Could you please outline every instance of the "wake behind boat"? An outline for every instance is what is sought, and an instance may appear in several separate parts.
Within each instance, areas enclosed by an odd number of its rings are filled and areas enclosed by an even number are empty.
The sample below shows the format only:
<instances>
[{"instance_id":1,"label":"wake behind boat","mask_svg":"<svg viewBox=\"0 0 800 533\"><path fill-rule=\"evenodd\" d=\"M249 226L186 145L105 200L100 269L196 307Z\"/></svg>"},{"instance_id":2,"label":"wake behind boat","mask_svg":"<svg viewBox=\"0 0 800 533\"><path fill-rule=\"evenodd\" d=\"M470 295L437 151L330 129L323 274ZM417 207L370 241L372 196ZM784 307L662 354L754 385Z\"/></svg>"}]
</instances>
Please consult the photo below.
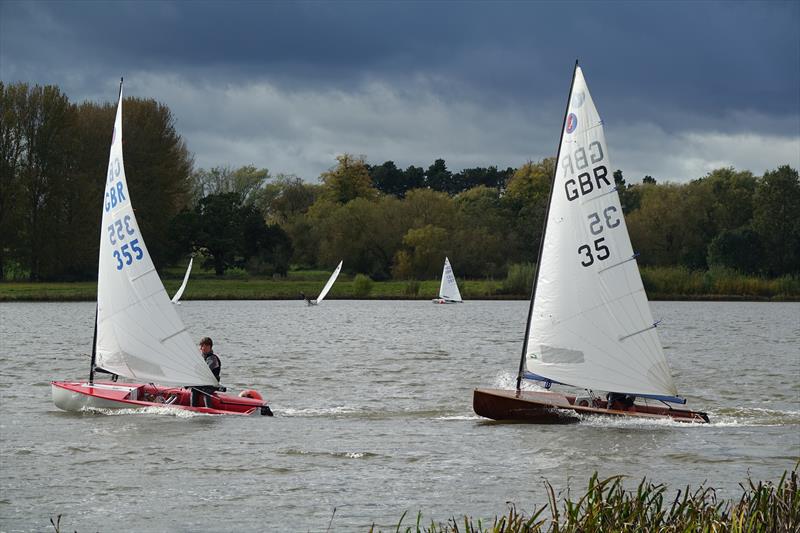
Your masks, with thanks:
<instances>
[{"instance_id":1,"label":"wake behind boat","mask_svg":"<svg viewBox=\"0 0 800 533\"><path fill-rule=\"evenodd\" d=\"M546 423L576 420L582 415L594 415L665 419L701 423L710 421L705 413L673 408L670 403L684 404L686 400L678 396L650 311L613 179L602 124L580 69L576 62L550 194L518 374L516 390L476 389L473 395L473 408L477 414L491 419ZM522 390L522 380L539 381L547 390L555 383L586 390L585 396ZM594 391L608 391L606 397Z\"/></svg>"},{"instance_id":2,"label":"wake behind boat","mask_svg":"<svg viewBox=\"0 0 800 533\"><path fill-rule=\"evenodd\" d=\"M124 170L122 144L122 86L121 82L105 187L98 271L97 308L92 357L88 381L51 381L52 399L57 407L70 411L92 408L122 408L165 407L212 414L272 414L268 405L256 391L243 391L240 396L223 394L219 382L203 359L172 304L156 271L141 234L131 203ZM97 382L94 378L97 371L138 381L134 384L110 381ZM208 407L191 405L191 389L208 399Z\"/></svg>"},{"instance_id":3,"label":"wake behind boat","mask_svg":"<svg viewBox=\"0 0 800 533\"><path fill-rule=\"evenodd\" d=\"M432 299L432 303L444 304L463 303L463 301L449 260L446 256L443 268L442 277L440 285L439 294L437 298Z\"/></svg>"}]
</instances>

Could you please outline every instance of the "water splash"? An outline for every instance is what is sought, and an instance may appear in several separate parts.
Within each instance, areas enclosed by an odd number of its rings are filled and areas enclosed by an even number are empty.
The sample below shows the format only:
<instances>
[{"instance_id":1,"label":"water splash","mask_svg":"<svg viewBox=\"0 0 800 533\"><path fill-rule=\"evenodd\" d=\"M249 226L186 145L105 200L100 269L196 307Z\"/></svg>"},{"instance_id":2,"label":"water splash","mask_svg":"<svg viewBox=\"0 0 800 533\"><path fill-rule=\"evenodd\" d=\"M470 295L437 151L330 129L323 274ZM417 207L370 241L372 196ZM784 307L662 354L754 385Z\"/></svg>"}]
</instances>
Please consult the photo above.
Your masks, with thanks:
<instances>
[{"instance_id":1,"label":"water splash","mask_svg":"<svg viewBox=\"0 0 800 533\"><path fill-rule=\"evenodd\" d=\"M131 409L113 409L84 407L81 412L112 416L149 415L166 415L178 418L192 418L200 416L215 416L210 414L170 407L153 406Z\"/></svg>"}]
</instances>

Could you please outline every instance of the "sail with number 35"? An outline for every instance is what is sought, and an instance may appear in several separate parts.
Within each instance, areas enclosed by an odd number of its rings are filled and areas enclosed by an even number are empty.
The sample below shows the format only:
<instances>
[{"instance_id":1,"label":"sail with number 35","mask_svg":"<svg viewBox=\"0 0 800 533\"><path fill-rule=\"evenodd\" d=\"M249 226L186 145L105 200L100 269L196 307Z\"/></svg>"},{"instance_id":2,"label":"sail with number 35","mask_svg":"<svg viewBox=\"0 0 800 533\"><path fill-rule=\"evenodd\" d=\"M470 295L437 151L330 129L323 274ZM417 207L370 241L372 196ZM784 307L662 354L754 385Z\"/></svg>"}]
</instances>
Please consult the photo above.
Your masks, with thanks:
<instances>
[{"instance_id":1,"label":"sail with number 35","mask_svg":"<svg viewBox=\"0 0 800 533\"><path fill-rule=\"evenodd\" d=\"M540 261L538 279L527 342L526 377L538 377L583 388L646 395L676 396L677 392L657 334L630 240L612 173L612 168L601 119L586 85L581 68L577 67L563 134Z\"/></svg>"},{"instance_id":2,"label":"sail with number 35","mask_svg":"<svg viewBox=\"0 0 800 533\"><path fill-rule=\"evenodd\" d=\"M691 422L709 422L705 413L635 403L636 398L675 403L686 403L679 397L662 349L639 272L616 188L602 121L587 87L581 68L576 64L564 119L545 222L515 391L479 388L474 391L473 404L476 414L498 420L509 419L545 423L574 419L580 415L601 415L666 418ZM555 384L585 389L589 396L583 397L547 391L522 390L521 384L524 379L542 382L547 390ZM601 390L609 393L605 401L598 394Z\"/></svg>"}]
</instances>

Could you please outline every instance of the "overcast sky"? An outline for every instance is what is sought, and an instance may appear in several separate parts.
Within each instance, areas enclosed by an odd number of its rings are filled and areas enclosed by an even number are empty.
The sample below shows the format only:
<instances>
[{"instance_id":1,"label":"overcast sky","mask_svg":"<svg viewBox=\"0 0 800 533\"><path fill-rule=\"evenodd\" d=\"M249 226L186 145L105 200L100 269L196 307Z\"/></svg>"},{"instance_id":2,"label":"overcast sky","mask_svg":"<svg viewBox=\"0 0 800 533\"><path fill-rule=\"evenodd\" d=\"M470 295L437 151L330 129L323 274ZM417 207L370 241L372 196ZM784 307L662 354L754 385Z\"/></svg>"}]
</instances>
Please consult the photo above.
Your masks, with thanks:
<instances>
[{"instance_id":1,"label":"overcast sky","mask_svg":"<svg viewBox=\"0 0 800 533\"><path fill-rule=\"evenodd\" d=\"M0 0L0 80L58 85L73 101L115 101L119 77L125 76L125 95L156 99L172 109L177 129L194 155L197 167L254 165L315 180L341 153L364 154L373 165L392 160L403 169L411 164L427 168L436 158L443 158L451 170L490 165L518 167L526 161L555 155L574 61L579 59L596 105L605 122L612 167L622 169L629 182L638 182L646 173L661 181L688 181L724 165L760 174L785 163L800 169L800 1L679 2L265 2L61 2Z\"/></svg>"}]
</instances>

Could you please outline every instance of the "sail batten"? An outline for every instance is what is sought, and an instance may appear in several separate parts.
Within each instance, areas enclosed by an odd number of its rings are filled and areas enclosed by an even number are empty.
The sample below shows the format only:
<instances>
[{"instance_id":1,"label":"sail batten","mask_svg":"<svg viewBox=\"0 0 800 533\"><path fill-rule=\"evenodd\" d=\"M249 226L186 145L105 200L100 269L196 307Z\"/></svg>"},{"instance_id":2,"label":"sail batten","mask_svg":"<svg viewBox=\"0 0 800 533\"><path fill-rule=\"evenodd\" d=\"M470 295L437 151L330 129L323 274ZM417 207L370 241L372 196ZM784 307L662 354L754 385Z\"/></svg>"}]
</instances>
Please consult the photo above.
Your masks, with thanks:
<instances>
[{"instance_id":1,"label":"sail batten","mask_svg":"<svg viewBox=\"0 0 800 533\"><path fill-rule=\"evenodd\" d=\"M645 325L654 324L631 244L613 176L601 120L588 89L580 67L576 66L564 123L541 248L523 360L525 374L542 376L546 380L588 389L667 396L678 395L654 327Z\"/></svg>"},{"instance_id":2,"label":"sail batten","mask_svg":"<svg viewBox=\"0 0 800 533\"><path fill-rule=\"evenodd\" d=\"M173 385L219 385L218 381L200 356L194 343L170 301L156 271L140 230L132 206L124 168L122 144L122 87L120 92L105 183L98 269L98 310L95 366L125 377Z\"/></svg>"}]
</instances>

